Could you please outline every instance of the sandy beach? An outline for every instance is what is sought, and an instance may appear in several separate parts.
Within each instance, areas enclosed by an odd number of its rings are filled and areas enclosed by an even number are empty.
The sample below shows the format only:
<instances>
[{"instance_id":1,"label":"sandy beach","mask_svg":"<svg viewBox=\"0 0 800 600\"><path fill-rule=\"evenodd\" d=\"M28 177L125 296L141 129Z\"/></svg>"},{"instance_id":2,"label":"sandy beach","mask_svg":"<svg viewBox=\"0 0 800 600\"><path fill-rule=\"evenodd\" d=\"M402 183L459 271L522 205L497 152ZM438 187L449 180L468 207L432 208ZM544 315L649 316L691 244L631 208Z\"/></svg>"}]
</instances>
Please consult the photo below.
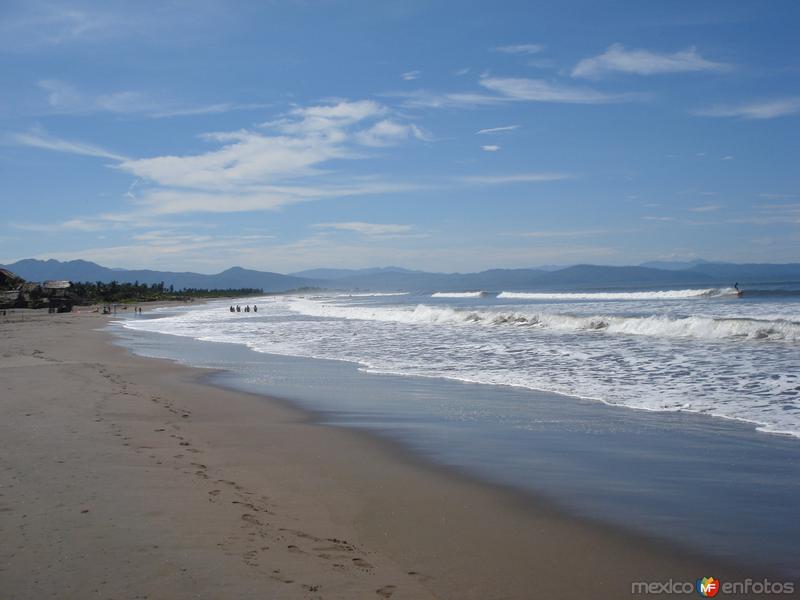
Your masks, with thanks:
<instances>
[{"instance_id":1,"label":"sandy beach","mask_svg":"<svg viewBox=\"0 0 800 600\"><path fill-rule=\"evenodd\" d=\"M397 598L507 599L514 598L630 598L632 581L694 580L707 574L729 579L755 577L676 550L671 546L570 517L537 499L469 480L459 474L429 466L368 435L318 424L308 415L279 400L217 388L203 383L205 371L132 355L112 343L110 334L101 330L109 317L91 313L26 316L25 321L0 323L0 575L0 597L5 599L76 598Z\"/></svg>"}]
</instances>

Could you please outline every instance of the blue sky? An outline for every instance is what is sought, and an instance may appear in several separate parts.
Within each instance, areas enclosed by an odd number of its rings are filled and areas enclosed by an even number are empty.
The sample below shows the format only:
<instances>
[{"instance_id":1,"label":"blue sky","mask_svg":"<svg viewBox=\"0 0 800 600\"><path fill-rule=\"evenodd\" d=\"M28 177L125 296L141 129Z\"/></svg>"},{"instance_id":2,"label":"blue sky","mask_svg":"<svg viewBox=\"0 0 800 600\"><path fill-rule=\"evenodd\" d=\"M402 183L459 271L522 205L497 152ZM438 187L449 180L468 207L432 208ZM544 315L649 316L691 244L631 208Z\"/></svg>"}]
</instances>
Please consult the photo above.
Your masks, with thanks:
<instances>
[{"instance_id":1,"label":"blue sky","mask_svg":"<svg viewBox=\"0 0 800 600\"><path fill-rule=\"evenodd\" d=\"M233 265L286 272L315 267L365 267L391 264L428 270L453 271L575 263L632 264L655 259L711 259L748 262L800 262L800 43L798 2L437 2L429 1L119 2L6 2L0 8L0 263L27 257L92 260L107 266L215 272Z\"/></svg>"}]
</instances>

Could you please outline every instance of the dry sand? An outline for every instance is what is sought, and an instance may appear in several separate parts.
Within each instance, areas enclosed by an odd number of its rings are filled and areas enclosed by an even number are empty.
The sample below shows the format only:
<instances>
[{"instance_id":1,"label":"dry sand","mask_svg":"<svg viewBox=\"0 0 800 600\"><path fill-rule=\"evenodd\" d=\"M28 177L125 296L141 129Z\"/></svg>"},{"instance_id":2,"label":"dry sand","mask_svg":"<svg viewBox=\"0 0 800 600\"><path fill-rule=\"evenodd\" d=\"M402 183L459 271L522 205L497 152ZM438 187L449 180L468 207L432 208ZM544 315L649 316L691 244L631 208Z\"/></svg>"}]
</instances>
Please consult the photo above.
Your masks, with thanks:
<instances>
[{"instance_id":1,"label":"dry sand","mask_svg":"<svg viewBox=\"0 0 800 600\"><path fill-rule=\"evenodd\" d=\"M540 502L423 464L366 435L315 424L306 414L270 398L219 389L200 382L206 373L164 361L135 357L110 343L110 335L99 330L109 319L98 314L40 315L0 325L0 599L102 599L425 598L480 599L630 598L631 580L692 580L702 575L726 576L708 561L680 555L672 548L564 515Z\"/></svg>"}]
</instances>

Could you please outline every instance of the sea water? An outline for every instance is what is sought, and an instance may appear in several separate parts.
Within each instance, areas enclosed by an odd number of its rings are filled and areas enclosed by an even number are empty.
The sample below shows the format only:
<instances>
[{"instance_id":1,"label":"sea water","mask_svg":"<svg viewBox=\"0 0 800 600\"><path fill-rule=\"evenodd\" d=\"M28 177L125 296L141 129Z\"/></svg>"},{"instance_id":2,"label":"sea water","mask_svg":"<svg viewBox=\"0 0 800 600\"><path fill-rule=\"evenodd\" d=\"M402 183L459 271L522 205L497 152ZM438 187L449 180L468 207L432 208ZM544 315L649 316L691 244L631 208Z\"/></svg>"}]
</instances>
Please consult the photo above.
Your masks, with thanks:
<instances>
[{"instance_id":1,"label":"sea water","mask_svg":"<svg viewBox=\"0 0 800 600\"><path fill-rule=\"evenodd\" d=\"M800 293L785 289L752 291L740 298L733 289L702 289L610 292L434 292L426 295L365 293L273 296L247 301L259 305L259 313L227 313L228 304L214 303L206 307L150 320L127 322L128 327L221 342L235 342L260 352L351 361L372 372L447 378L482 384L515 386L654 411L688 411L751 422L762 432L800 436Z\"/></svg>"}]
</instances>

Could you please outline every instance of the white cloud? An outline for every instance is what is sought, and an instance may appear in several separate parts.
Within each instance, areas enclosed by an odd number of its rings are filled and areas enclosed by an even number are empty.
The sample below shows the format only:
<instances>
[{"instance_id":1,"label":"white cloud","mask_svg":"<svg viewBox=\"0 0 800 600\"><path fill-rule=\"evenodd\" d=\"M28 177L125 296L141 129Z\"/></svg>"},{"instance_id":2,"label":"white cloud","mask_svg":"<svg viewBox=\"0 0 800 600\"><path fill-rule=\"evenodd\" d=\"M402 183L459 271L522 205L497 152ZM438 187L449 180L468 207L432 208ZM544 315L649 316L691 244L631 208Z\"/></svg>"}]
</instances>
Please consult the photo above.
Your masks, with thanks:
<instances>
[{"instance_id":1,"label":"white cloud","mask_svg":"<svg viewBox=\"0 0 800 600\"><path fill-rule=\"evenodd\" d=\"M518 129L520 125L512 125L508 126L503 126L491 128L482 129L477 131L476 134L480 135L487 134L492 134L512 131Z\"/></svg>"},{"instance_id":2,"label":"white cloud","mask_svg":"<svg viewBox=\"0 0 800 600\"><path fill-rule=\"evenodd\" d=\"M98 146L83 142L61 139L50 135L40 128L34 128L31 132L23 133L10 134L7 138L10 143L65 153L104 158L120 161L127 160L124 156L117 154Z\"/></svg>"},{"instance_id":3,"label":"white cloud","mask_svg":"<svg viewBox=\"0 0 800 600\"><path fill-rule=\"evenodd\" d=\"M551 83L543 80L522 78L504 78L488 77L480 80L480 84L484 87L500 94L508 100L560 103L594 104L614 102L622 99L622 97L609 95L592 89L567 86Z\"/></svg>"},{"instance_id":4,"label":"white cloud","mask_svg":"<svg viewBox=\"0 0 800 600\"><path fill-rule=\"evenodd\" d=\"M748 119L770 119L800 113L800 97L787 98L761 101L737 105L720 105L696 110L692 113L698 116L721 117L736 117Z\"/></svg>"},{"instance_id":5,"label":"white cloud","mask_svg":"<svg viewBox=\"0 0 800 600\"><path fill-rule=\"evenodd\" d=\"M262 127L277 130L278 135L269 135L253 131L244 130L206 134L204 139L222 144L221 148L200 154L180 156L165 156L124 161L118 167L140 178L168 187L191 188L208 192L213 190L239 193L252 199L269 197L281 204L275 194L275 188L263 188L288 179L323 174L319 165L332 159L356 158L360 156L352 146L351 141L370 141L385 144L398 141L399 134L395 126L385 125L375 130L372 125L359 132L353 129L361 123L372 120L386 113L386 108L371 101L348 102L343 101L333 104L294 108L284 119L263 123ZM410 125L405 131L406 138L418 131Z\"/></svg>"},{"instance_id":6,"label":"white cloud","mask_svg":"<svg viewBox=\"0 0 800 600\"><path fill-rule=\"evenodd\" d=\"M731 155L725 155L727 156L723 156L720 160L726 161L730 160L734 160L735 157Z\"/></svg>"},{"instance_id":7,"label":"white cloud","mask_svg":"<svg viewBox=\"0 0 800 600\"><path fill-rule=\"evenodd\" d=\"M501 147L498 145L485 145L481 146L481 149L488 152L495 152L499 151Z\"/></svg>"},{"instance_id":8,"label":"white cloud","mask_svg":"<svg viewBox=\"0 0 800 600\"><path fill-rule=\"evenodd\" d=\"M471 67L464 67L453 72L457 76L463 76L467 74L471 71Z\"/></svg>"},{"instance_id":9,"label":"white cloud","mask_svg":"<svg viewBox=\"0 0 800 600\"><path fill-rule=\"evenodd\" d=\"M461 177L459 181L466 184L489 185L499 185L523 183L560 181L574 178L572 175L560 173L519 173L517 174L493 175L478 175Z\"/></svg>"},{"instance_id":10,"label":"white cloud","mask_svg":"<svg viewBox=\"0 0 800 600\"><path fill-rule=\"evenodd\" d=\"M365 130L357 132L355 136L358 143L368 146L379 147L394 145L412 139L424 140L428 138L421 129L413 124L403 124L390 120L382 120Z\"/></svg>"},{"instance_id":11,"label":"white cloud","mask_svg":"<svg viewBox=\"0 0 800 600\"><path fill-rule=\"evenodd\" d=\"M730 65L705 59L698 54L696 48L692 47L670 54L659 54L645 49L626 49L622 44L614 44L603 54L581 60L572 70L572 77L599 78L610 73L620 73L640 75L649 75L671 73L708 71L719 71L729 69Z\"/></svg>"},{"instance_id":12,"label":"white cloud","mask_svg":"<svg viewBox=\"0 0 800 600\"><path fill-rule=\"evenodd\" d=\"M643 216L642 218L643 220L652 221L667 222L676 220L673 218L675 217L662 216Z\"/></svg>"},{"instance_id":13,"label":"white cloud","mask_svg":"<svg viewBox=\"0 0 800 600\"><path fill-rule=\"evenodd\" d=\"M332 223L320 223L311 226L317 229L329 229L352 232L370 236L379 236L403 234L411 232L414 228L410 225L400 224L382 224L363 222L334 222Z\"/></svg>"},{"instance_id":14,"label":"white cloud","mask_svg":"<svg viewBox=\"0 0 800 600\"><path fill-rule=\"evenodd\" d=\"M493 48L493 51L509 54L537 54L544 50L545 46L540 44L519 44L515 45L510 45L500 46Z\"/></svg>"},{"instance_id":15,"label":"white cloud","mask_svg":"<svg viewBox=\"0 0 800 600\"><path fill-rule=\"evenodd\" d=\"M401 78L406 81L412 81L417 79L421 76L421 71L417 70L413 70L411 71L405 72L401 74Z\"/></svg>"},{"instance_id":16,"label":"white cloud","mask_svg":"<svg viewBox=\"0 0 800 600\"><path fill-rule=\"evenodd\" d=\"M107 158L117 161L115 168L133 175L140 181L135 195L130 188L124 197L133 205L136 216L207 212L214 213L273 210L298 202L370 194L381 194L419 189L419 184L387 181L377 177L349 177L345 182L333 170L324 168L326 162L336 159L366 159L365 147L394 145L410 139L425 139L424 131L413 125L382 118L389 110L373 101L341 102L305 107L296 107L279 120L261 124L274 132L243 130L204 134L202 138L219 146L209 151L185 155L167 155L144 158L128 158L93 145L54 138L42 131L8 136L9 142L51 150Z\"/></svg>"}]
</instances>

